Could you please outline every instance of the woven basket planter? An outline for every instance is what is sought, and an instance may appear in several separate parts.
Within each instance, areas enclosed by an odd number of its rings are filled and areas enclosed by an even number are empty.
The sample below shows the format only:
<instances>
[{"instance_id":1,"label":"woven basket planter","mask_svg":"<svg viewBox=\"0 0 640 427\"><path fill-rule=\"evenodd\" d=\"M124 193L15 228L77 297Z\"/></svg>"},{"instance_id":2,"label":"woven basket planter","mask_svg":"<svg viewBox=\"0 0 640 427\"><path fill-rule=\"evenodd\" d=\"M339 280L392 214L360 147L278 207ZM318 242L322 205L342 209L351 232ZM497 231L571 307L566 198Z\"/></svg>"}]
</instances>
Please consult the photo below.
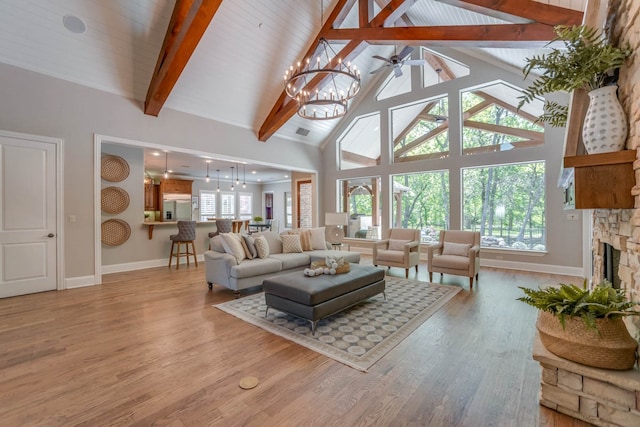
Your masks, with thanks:
<instances>
[{"instance_id":1,"label":"woven basket planter","mask_svg":"<svg viewBox=\"0 0 640 427\"><path fill-rule=\"evenodd\" d=\"M608 319L596 319L597 331L589 328L580 317L566 317L564 330L558 318L549 312L540 311L536 325L541 341L550 352L560 357L588 366L600 368L620 370L632 369L636 360L636 351L638 344L630 335L622 318Z\"/></svg>"}]
</instances>

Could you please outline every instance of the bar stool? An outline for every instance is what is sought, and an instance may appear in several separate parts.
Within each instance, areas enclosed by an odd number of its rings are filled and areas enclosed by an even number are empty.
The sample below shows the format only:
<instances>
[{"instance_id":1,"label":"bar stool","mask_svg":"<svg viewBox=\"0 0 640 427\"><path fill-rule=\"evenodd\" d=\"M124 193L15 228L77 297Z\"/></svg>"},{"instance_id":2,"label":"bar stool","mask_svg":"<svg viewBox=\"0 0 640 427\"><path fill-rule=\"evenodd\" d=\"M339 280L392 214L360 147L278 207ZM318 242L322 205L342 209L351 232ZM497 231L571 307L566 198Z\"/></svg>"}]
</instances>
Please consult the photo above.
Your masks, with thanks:
<instances>
[{"instance_id":1,"label":"bar stool","mask_svg":"<svg viewBox=\"0 0 640 427\"><path fill-rule=\"evenodd\" d=\"M216 227L216 231L215 232L211 232L207 235L211 238L221 233L227 233L232 232L232 220L230 219L216 219L215 223Z\"/></svg>"},{"instance_id":2,"label":"bar stool","mask_svg":"<svg viewBox=\"0 0 640 427\"><path fill-rule=\"evenodd\" d=\"M189 256L193 256L196 267L198 266L194 242L196 237L196 221L177 221L178 230L178 234L170 235L170 239L172 242L169 264L169 268L171 267L172 259L176 257L176 268L179 269L180 261L180 257L185 256L187 260L187 265L189 265ZM185 248L184 252L181 252L181 245L184 244ZM174 253L174 247L177 242L177 251ZM191 251L189 251L189 244L191 244Z\"/></svg>"}]
</instances>

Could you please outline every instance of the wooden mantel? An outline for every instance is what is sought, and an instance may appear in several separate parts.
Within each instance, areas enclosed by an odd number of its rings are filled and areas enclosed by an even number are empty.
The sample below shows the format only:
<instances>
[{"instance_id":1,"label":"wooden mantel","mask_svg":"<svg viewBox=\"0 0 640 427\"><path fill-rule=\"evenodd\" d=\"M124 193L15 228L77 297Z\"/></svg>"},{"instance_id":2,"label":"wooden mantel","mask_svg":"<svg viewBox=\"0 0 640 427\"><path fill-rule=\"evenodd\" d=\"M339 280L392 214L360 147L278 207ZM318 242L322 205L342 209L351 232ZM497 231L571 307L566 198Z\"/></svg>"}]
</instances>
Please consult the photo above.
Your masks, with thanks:
<instances>
[{"instance_id":1,"label":"wooden mantel","mask_svg":"<svg viewBox=\"0 0 640 427\"><path fill-rule=\"evenodd\" d=\"M564 168L574 168L574 174L573 181L575 189L575 209L590 209L594 208L621 209L634 208L634 198L632 194L632 189L635 184L635 174L633 168L633 164L636 159L636 150L625 150L616 152L587 155L564 157Z\"/></svg>"}]
</instances>

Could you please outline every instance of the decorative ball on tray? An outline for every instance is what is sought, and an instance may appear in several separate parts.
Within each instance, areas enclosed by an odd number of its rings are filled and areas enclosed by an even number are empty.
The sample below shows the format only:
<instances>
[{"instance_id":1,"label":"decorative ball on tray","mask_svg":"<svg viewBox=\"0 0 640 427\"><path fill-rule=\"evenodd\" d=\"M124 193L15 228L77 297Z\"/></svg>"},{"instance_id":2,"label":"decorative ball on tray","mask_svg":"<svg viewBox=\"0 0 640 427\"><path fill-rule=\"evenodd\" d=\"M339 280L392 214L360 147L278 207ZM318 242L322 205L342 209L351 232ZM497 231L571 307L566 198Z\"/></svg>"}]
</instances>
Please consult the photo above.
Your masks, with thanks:
<instances>
[{"instance_id":1,"label":"decorative ball on tray","mask_svg":"<svg viewBox=\"0 0 640 427\"><path fill-rule=\"evenodd\" d=\"M310 267L305 269L304 272L305 276L313 277L325 274L330 275L345 273L350 272L350 264L343 259L343 257L334 256L330 256L325 257L325 261L315 261L311 263Z\"/></svg>"}]
</instances>

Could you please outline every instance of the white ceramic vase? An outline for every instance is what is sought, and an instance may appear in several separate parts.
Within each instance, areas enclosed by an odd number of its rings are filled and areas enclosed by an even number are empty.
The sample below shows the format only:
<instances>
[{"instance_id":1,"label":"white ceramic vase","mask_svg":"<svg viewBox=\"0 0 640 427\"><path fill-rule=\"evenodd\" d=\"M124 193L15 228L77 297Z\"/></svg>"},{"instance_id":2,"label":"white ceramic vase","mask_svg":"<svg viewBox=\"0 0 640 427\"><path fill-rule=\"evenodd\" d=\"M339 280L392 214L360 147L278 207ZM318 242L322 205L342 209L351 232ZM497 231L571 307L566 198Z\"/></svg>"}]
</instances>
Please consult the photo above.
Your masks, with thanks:
<instances>
[{"instance_id":1,"label":"white ceramic vase","mask_svg":"<svg viewBox=\"0 0 640 427\"><path fill-rule=\"evenodd\" d=\"M624 112L616 94L617 86L606 86L601 88L595 89L589 92L589 106L585 117L583 129L583 142L588 154L592 154L619 151L624 149L627 136L627 121Z\"/></svg>"}]
</instances>

